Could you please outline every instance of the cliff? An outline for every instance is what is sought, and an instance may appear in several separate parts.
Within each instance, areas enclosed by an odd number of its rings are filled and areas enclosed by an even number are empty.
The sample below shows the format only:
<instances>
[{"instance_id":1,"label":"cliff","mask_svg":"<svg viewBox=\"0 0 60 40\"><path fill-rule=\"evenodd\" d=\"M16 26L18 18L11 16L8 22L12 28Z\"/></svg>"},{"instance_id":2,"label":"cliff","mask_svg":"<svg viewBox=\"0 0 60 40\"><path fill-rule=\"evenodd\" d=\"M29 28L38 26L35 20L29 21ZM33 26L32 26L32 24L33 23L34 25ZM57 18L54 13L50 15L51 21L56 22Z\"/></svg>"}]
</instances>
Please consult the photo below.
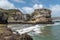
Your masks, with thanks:
<instances>
[{"instance_id":1,"label":"cliff","mask_svg":"<svg viewBox=\"0 0 60 40\"><path fill-rule=\"evenodd\" d=\"M1 20L0 20L2 24L2 22L6 23L4 22L9 23L28 23L26 24L30 23L34 23L32 24L37 23L44 23L42 24L47 23L54 23L52 21L51 14L51 10L42 8L43 9L35 9L33 13L31 14L23 14L20 10L16 9L7 9L9 10L4 9L0 9L0 14L1 14L0 19L3 19ZM2 12L3 13L1 13L1 12Z\"/></svg>"},{"instance_id":2,"label":"cliff","mask_svg":"<svg viewBox=\"0 0 60 40\"><path fill-rule=\"evenodd\" d=\"M22 21L22 18L23 14L20 10L16 9L9 9L11 10L7 10L9 11L9 15L8 22L18 22Z\"/></svg>"},{"instance_id":3,"label":"cliff","mask_svg":"<svg viewBox=\"0 0 60 40\"><path fill-rule=\"evenodd\" d=\"M22 18L23 14L20 10L16 9L11 9L5 10L7 9L1 9L0 7L0 23L5 23L14 22L18 22L22 21Z\"/></svg>"},{"instance_id":4,"label":"cliff","mask_svg":"<svg viewBox=\"0 0 60 40\"><path fill-rule=\"evenodd\" d=\"M37 23L44 23L42 24L47 23L52 23L51 12L51 10L47 9L35 9L33 13L32 14L32 19L28 22Z\"/></svg>"}]
</instances>

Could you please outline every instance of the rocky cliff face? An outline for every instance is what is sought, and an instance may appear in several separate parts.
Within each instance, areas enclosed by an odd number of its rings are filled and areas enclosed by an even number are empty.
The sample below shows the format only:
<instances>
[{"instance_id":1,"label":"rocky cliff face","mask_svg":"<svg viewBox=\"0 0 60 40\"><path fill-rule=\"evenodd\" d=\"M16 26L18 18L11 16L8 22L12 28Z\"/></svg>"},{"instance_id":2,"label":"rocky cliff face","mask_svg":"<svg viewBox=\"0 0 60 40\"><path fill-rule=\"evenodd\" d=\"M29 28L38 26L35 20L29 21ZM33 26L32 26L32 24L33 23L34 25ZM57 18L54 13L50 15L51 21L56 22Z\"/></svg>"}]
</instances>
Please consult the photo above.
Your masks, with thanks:
<instances>
[{"instance_id":1,"label":"rocky cliff face","mask_svg":"<svg viewBox=\"0 0 60 40\"><path fill-rule=\"evenodd\" d=\"M13 22L18 22L22 21L22 18L23 14L20 10L16 9L11 9L5 10L7 9L1 9L0 7L0 16L1 14L0 18L3 20L0 20L2 23L2 21Z\"/></svg>"},{"instance_id":2,"label":"rocky cliff face","mask_svg":"<svg viewBox=\"0 0 60 40\"><path fill-rule=\"evenodd\" d=\"M8 22L20 22L22 19L23 14L20 10L14 9L15 10L11 9L9 11L9 15Z\"/></svg>"},{"instance_id":3,"label":"rocky cliff face","mask_svg":"<svg viewBox=\"0 0 60 40\"><path fill-rule=\"evenodd\" d=\"M0 23L7 23L8 17L8 13L4 12L0 12Z\"/></svg>"},{"instance_id":4,"label":"rocky cliff face","mask_svg":"<svg viewBox=\"0 0 60 40\"><path fill-rule=\"evenodd\" d=\"M31 22L41 23L45 23L52 22L51 14L51 10L47 9L36 9L32 14L32 19L33 21Z\"/></svg>"},{"instance_id":5,"label":"rocky cliff face","mask_svg":"<svg viewBox=\"0 0 60 40\"><path fill-rule=\"evenodd\" d=\"M9 23L10 22L14 22L27 23L45 23L52 22L51 14L51 10L42 8L43 9L35 9L33 13L31 15L29 14L23 14L20 10L16 9L11 9L7 10L3 9L5 10L1 9L0 11L4 13L3 14L4 16L0 18L4 18L3 19L5 18L7 20L3 20L3 21L7 21ZM7 14L6 15L6 13L7 13ZM7 15L8 15L8 16L7 17ZM9 19L7 19L7 18L8 18Z\"/></svg>"}]
</instances>

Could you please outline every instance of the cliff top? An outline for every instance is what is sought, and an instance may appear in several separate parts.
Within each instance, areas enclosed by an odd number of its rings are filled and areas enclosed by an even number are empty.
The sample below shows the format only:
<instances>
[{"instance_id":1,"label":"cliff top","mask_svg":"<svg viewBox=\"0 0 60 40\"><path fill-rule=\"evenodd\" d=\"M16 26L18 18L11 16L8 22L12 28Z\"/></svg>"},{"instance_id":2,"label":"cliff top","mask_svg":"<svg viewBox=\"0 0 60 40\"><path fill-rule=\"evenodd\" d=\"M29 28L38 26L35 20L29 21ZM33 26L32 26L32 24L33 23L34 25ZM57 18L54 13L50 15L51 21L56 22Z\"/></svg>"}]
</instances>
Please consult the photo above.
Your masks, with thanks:
<instances>
[{"instance_id":1,"label":"cliff top","mask_svg":"<svg viewBox=\"0 0 60 40\"><path fill-rule=\"evenodd\" d=\"M9 13L18 12L22 12L20 10L16 9L7 9L9 10L0 8L0 12L5 12Z\"/></svg>"},{"instance_id":2,"label":"cliff top","mask_svg":"<svg viewBox=\"0 0 60 40\"><path fill-rule=\"evenodd\" d=\"M43 8L41 9L36 9L33 11L44 11L42 10L47 11L52 12L50 11L52 10Z\"/></svg>"}]
</instances>

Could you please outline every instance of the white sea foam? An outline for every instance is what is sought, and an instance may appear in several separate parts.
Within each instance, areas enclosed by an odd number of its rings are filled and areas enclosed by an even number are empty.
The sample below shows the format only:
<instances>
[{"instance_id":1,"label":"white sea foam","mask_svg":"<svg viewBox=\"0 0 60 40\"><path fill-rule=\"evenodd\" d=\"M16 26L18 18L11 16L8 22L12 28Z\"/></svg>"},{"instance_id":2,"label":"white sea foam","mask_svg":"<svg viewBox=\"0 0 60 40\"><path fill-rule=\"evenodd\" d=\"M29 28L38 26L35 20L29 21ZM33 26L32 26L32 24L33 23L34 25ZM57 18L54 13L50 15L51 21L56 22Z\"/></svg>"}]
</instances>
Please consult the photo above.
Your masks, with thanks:
<instances>
[{"instance_id":1,"label":"white sea foam","mask_svg":"<svg viewBox=\"0 0 60 40\"><path fill-rule=\"evenodd\" d=\"M36 33L42 33L40 28L42 28L44 26L36 25L34 26L33 26L26 28L18 30L15 30L21 34L28 33L34 31Z\"/></svg>"},{"instance_id":2,"label":"white sea foam","mask_svg":"<svg viewBox=\"0 0 60 40\"><path fill-rule=\"evenodd\" d=\"M11 25L7 27L11 27L11 29L16 30L16 32L20 33L21 34L33 32L36 34L38 34L42 33L41 30L42 29L44 29L44 27L49 26L53 26L60 25L60 23L56 23L52 24L48 24L42 25L44 24L40 25L40 24L29 26L25 28L24 29L25 25L22 26L22 25L17 26L19 25ZM26 24L26 26L27 26L27 25Z\"/></svg>"},{"instance_id":3,"label":"white sea foam","mask_svg":"<svg viewBox=\"0 0 60 40\"><path fill-rule=\"evenodd\" d=\"M59 23L54 23L56 24L52 24L40 25L36 25L26 28L21 29L19 30L15 30L19 33L22 34L26 33L33 32L36 34L42 33L41 30L42 29L44 29L44 27L49 26L59 25Z\"/></svg>"},{"instance_id":4,"label":"white sea foam","mask_svg":"<svg viewBox=\"0 0 60 40\"><path fill-rule=\"evenodd\" d=\"M52 25L56 25L54 26L59 25L60 25L60 23L55 23Z\"/></svg>"}]
</instances>

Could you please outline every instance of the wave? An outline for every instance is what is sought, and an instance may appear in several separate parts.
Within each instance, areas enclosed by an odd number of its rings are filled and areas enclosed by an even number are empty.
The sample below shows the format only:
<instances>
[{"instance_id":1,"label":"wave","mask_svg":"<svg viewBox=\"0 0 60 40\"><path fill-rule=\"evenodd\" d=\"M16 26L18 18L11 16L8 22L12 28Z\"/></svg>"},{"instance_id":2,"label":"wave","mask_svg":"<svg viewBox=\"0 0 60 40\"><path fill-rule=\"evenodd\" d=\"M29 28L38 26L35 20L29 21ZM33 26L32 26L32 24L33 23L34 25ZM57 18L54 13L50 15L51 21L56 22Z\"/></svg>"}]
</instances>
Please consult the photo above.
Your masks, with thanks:
<instances>
[{"instance_id":1,"label":"wave","mask_svg":"<svg viewBox=\"0 0 60 40\"><path fill-rule=\"evenodd\" d=\"M26 26L24 25L18 25L20 26L16 25L11 25L7 27L11 27L13 31L14 30L16 32L18 32L20 34L28 33L32 32L36 34L38 34L42 33L41 28L43 31L44 27L49 26L53 26L60 25L60 23L56 23L52 24L47 24L43 25L45 24L40 25L42 24L32 25L33 26L25 25L29 27L23 28ZM22 27L22 28L21 29L21 27Z\"/></svg>"},{"instance_id":2,"label":"wave","mask_svg":"<svg viewBox=\"0 0 60 40\"><path fill-rule=\"evenodd\" d=\"M60 25L60 23L54 23L53 25L55 26L56 25Z\"/></svg>"},{"instance_id":3,"label":"wave","mask_svg":"<svg viewBox=\"0 0 60 40\"><path fill-rule=\"evenodd\" d=\"M18 30L15 30L21 34L32 32L37 33L42 33L40 28L42 28L44 26L37 25L33 26L26 28Z\"/></svg>"}]
</instances>

